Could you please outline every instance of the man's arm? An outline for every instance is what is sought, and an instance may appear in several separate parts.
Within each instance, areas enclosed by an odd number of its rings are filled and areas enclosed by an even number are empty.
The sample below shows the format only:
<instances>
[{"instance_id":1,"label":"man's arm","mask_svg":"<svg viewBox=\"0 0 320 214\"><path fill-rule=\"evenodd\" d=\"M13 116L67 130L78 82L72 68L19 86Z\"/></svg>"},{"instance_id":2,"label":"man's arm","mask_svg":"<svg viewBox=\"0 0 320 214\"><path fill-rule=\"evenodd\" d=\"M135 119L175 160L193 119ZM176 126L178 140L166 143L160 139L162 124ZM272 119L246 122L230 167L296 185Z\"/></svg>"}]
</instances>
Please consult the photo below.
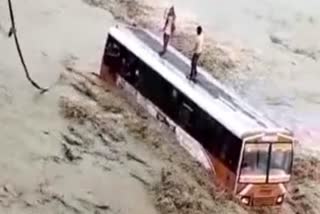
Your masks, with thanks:
<instances>
[{"instance_id":1,"label":"man's arm","mask_svg":"<svg viewBox=\"0 0 320 214\"><path fill-rule=\"evenodd\" d=\"M166 8L164 12L164 19L166 20L165 23L164 28L163 26L163 31L164 31L168 23L168 8Z\"/></svg>"}]
</instances>

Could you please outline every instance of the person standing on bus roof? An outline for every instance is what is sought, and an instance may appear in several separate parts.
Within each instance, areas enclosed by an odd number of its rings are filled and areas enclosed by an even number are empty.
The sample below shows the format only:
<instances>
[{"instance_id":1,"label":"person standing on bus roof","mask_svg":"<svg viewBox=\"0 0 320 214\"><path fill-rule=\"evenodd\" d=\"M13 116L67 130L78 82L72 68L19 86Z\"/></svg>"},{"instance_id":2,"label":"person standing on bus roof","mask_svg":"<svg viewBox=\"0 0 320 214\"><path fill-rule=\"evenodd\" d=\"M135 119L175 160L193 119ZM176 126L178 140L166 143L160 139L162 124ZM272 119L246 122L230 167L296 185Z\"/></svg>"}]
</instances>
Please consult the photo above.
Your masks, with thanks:
<instances>
[{"instance_id":1,"label":"person standing on bus roof","mask_svg":"<svg viewBox=\"0 0 320 214\"><path fill-rule=\"evenodd\" d=\"M158 54L161 56L162 56L166 53L167 47L169 43L171 37L175 30L175 22L176 16L174 6L171 6L169 10L168 14L165 15L166 20L165 23L163 30L163 50Z\"/></svg>"},{"instance_id":2,"label":"person standing on bus roof","mask_svg":"<svg viewBox=\"0 0 320 214\"><path fill-rule=\"evenodd\" d=\"M203 45L204 41L203 31L201 26L198 26L196 30L197 35L196 36L196 40L193 52L192 60L191 65L191 71L189 77L191 80L195 80L197 73L197 67L198 61L203 49Z\"/></svg>"}]
</instances>

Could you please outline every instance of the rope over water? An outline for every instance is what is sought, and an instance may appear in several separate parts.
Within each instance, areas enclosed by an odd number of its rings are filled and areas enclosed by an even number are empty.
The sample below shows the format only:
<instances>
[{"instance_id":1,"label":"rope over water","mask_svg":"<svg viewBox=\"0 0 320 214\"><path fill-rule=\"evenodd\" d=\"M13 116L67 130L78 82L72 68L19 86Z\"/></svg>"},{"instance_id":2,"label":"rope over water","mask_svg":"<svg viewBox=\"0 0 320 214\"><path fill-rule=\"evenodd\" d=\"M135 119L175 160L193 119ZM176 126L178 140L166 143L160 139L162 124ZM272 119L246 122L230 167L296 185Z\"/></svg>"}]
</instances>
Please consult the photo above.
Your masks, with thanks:
<instances>
[{"instance_id":1,"label":"rope over water","mask_svg":"<svg viewBox=\"0 0 320 214\"><path fill-rule=\"evenodd\" d=\"M8 0L8 4L9 8L11 23L11 28L8 34L9 37L11 37L13 33L14 37L16 46L19 56L20 59L26 76L28 80L33 86L39 90L41 94L44 93L48 91L48 88L43 88L38 85L30 76L29 72L23 57L21 49L19 44L18 37L16 31L14 16L11 0Z\"/></svg>"}]
</instances>

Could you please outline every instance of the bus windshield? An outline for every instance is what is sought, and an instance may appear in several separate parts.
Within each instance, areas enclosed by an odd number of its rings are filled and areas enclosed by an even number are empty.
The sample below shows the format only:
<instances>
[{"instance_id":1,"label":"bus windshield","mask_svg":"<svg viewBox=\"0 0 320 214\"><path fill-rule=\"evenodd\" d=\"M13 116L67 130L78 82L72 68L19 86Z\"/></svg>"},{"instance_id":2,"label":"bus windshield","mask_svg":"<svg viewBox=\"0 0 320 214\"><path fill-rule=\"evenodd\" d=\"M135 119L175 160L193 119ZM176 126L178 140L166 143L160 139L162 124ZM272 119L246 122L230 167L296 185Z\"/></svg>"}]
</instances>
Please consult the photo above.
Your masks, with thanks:
<instances>
[{"instance_id":1,"label":"bus windshield","mask_svg":"<svg viewBox=\"0 0 320 214\"><path fill-rule=\"evenodd\" d=\"M293 158L292 148L292 144L288 143L273 143L271 147L270 167L269 168L269 182L273 183L274 182L278 182L289 181L290 177Z\"/></svg>"},{"instance_id":2,"label":"bus windshield","mask_svg":"<svg viewBox=\"0 0 320 214\"><path fill-rule=\"evenodd\" d=\"M243 159L241 167L240 182L243 183L263 183L270 182L268 183L284 182L289 181L290 177L291 170L292 156L292 143L246 143L244 150Z\"/></svg>"}]
</instances>

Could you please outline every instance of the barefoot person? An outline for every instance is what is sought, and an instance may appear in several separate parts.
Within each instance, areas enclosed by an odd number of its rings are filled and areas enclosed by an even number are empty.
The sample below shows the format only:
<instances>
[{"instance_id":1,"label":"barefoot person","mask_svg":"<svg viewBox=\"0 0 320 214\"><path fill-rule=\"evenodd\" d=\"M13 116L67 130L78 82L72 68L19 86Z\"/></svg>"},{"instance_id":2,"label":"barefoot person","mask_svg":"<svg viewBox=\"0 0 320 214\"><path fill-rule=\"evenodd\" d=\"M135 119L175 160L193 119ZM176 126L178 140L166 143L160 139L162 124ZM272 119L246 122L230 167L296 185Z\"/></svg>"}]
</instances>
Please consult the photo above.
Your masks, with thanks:
<instances>
[{"instance_id":1,"label":"barefoot person","mask_svg":"<svg viewBox=\"0 0 320 214\"><path fill-rule=\"evenodd\" d=\"M175 11L173 5L172 8L171 6L167 15L166 14L166 19L165 24L163 30L164 34L163 35L163 50L159 53L161 57L162 56L166 53L167 48L171 35L174 33L175 29L175 22L176 16Z\"/></svg>"},{"instance_id":2,"label":"barefoot person","mask_svg":"<svg viewBox=\"0 0 320 214\"><path fill-rule=\"evenodd\" d=\"M204 39L203 36L202 27L200 26L198 26L196 30L197 33L195 45L193 52L191 67L191 71L189 77L191 80L195 80L196 79L197 71L197 64L200 56L202 52Z\"/></svg>"}]
</instances>

